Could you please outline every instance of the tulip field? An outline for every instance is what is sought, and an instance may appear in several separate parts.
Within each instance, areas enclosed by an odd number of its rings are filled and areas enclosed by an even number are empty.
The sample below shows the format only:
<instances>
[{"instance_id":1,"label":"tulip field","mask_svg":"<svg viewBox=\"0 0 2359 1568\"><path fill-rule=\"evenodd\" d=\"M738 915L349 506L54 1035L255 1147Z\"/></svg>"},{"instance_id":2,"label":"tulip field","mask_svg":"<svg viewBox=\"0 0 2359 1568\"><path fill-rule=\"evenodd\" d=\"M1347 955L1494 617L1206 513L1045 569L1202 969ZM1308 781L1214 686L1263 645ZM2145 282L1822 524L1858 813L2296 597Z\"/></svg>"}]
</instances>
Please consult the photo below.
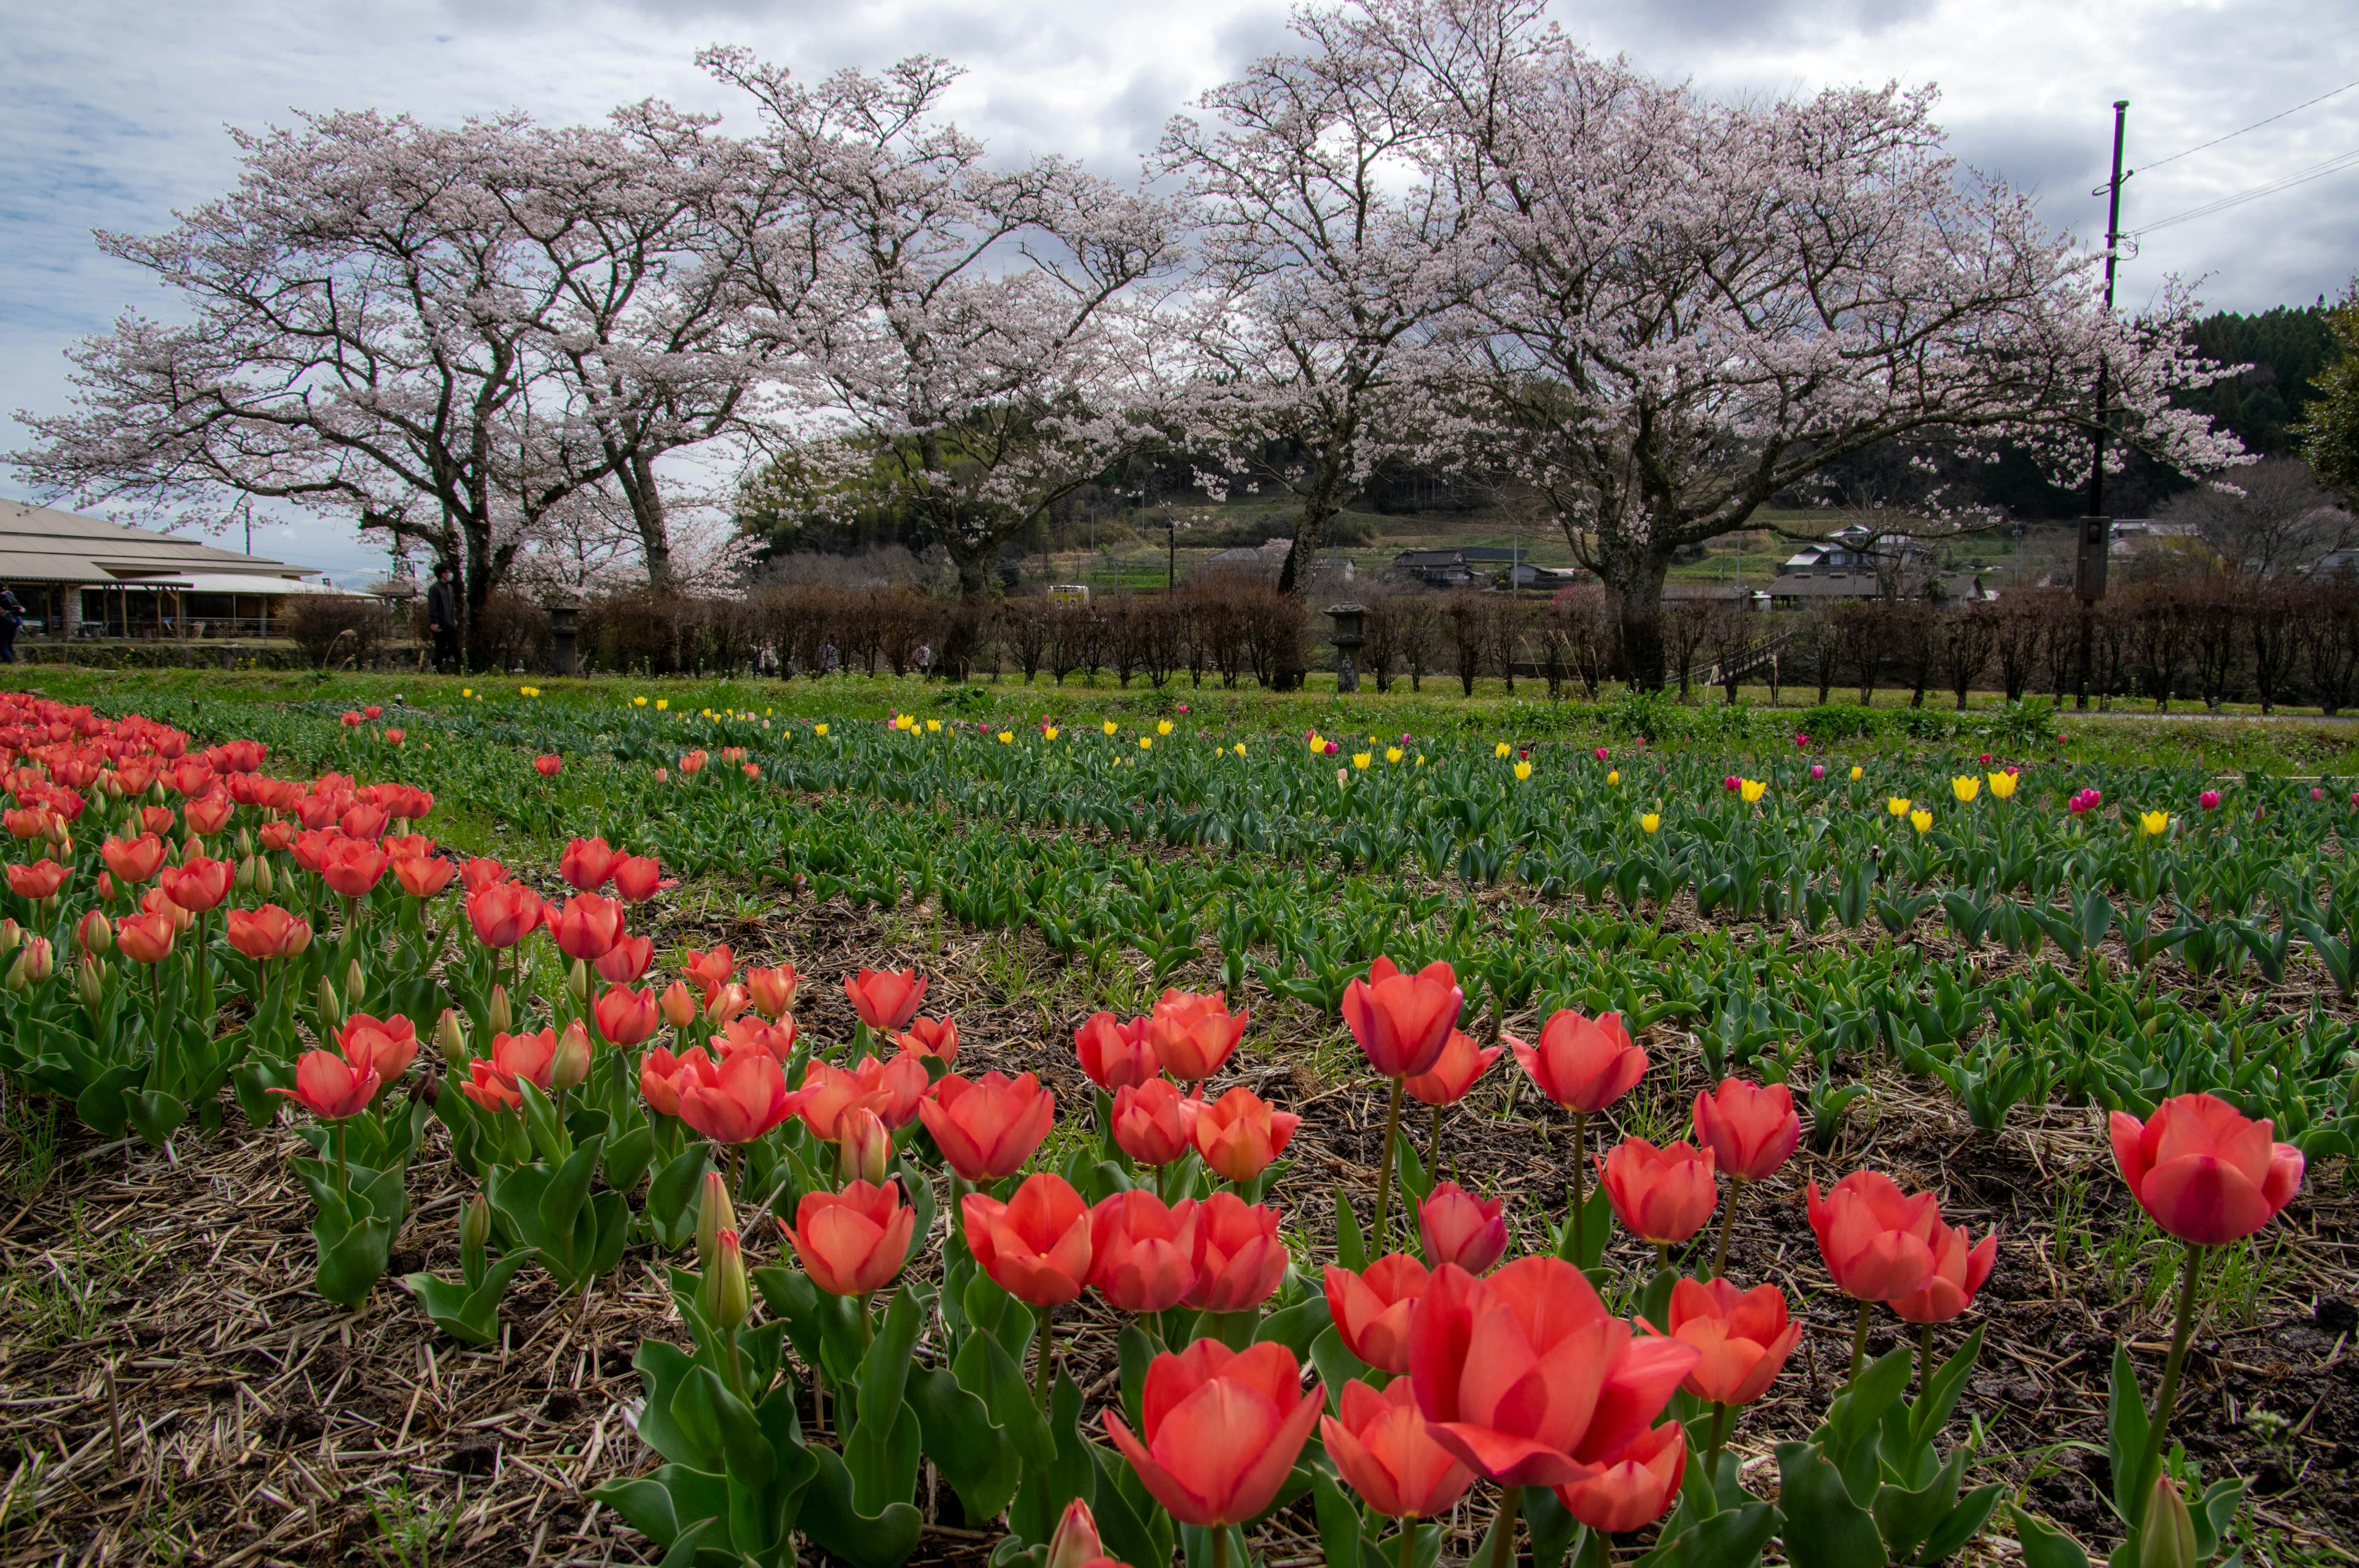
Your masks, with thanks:
<instances>
[{"instance_id":1,"label":"tulip field","mask_svg":"<svg viewBox=\"0 0 2359 1568\"><path fill-rule=\"evenodd\" d=\"M966 694L885 717L701 702L623 682L244 700L108 678L0 694L0 1563L983 1565L1041 1568L1543 1568L2345 1563L2359 1531L2359 1266L2348 1175L2359 1136L2359 780L2209 771L2196 745L2137 766L1990 751L1651 745L1632 737L1263 727L1167 705L1003 716Z\"/></svg>"}]
</instances>

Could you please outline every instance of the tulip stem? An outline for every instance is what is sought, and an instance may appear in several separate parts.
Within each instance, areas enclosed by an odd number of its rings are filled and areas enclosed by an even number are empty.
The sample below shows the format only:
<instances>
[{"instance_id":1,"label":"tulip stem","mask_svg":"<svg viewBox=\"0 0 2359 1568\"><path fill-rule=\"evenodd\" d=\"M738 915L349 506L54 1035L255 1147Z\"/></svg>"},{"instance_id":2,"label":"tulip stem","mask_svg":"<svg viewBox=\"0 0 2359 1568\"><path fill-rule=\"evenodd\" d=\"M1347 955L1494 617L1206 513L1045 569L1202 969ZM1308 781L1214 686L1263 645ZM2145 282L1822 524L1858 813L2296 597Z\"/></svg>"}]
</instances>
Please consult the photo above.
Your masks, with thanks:
<instances>
[{"instance_id":1,"label":"tulip stem","mask_svg":"<svg viewBox=\"0 0 2359 1568\"><path fill-rule=\"evenodd\" d=\"M1862 1300L1858 1307L1849 1379L1856 1381L1864 1368L1865 1348L1873 1302Z\"/></svg>"},{"instance_id":2,"label":"tulip stem","mask_svg":"<svg viewBox=\"0 0 2359 1568\"><path fill-rule=\"evenodd\" d=\"M1438 1178L1439 1167L1439 1148L1441 1135L1442 1104L1437 1103L1432 1106L1427 1162L1427 1175L1430 1178Z\"/></svg>"},{"instance_id":3,"label":"tulip stem","mask_svg":"<svg viewBox=\"0 0 2359 1568\"><path fill-rule=\"evenodd\" d=\"M2151 1487L2153 1476L2161 1454L2168 1424L2175 1405L2186 1352L2194 1323L2196 1295L2206 1249L2202 1245L2189 1243L2181 1266L2181 1281L2175 1330L2158 1400L2150 1420L2134 1496L2142 1499Z\"/></svg>"},{"instance_id":4,"label":"tulip stem","mask_svg":"<svg viewBox=\"0 0 2359 1568\"><path fill-rule=\"evenodd\" d=\"M1492 1546L1487 1568L1514 1568L1516 1558L1515 1538L1519 1518L1521 1487L1511 1484L1503 1487L1503 1498L1494 1522Z\"/></svg>"},{"instance_id":5,"label":"tulip stem","mask_svg":"<svg viewBox=\"0 0 2359 1568\"><path fill-rule=\"evenodd\" d=\"M1723 1216L1712 1268L1711 1278L1723 1278L1734 1218L1745 1184L1742 1178L1731 1175L1729 1195L1723 1208Z\"/></svg>"},{"instance_id":6,"label":"tulip stem","mask_svg":"<svg viewBox=\"0 0 2359 1568\"><path fill-rule=\"evenodd\" d=\"M1714 1401L1712 1425L1703 1464L1705 1480L1713 1487L1716 1498L1716 1460L1725 1440L1730 1414L1730 1406L1724 1401Z\"/></svg>"},{"instance_id":7,"label":"tulip stem","mask_svg":"<svg viewBox=\"0 0 2359 1568\"><path fill-rule=\"evenodd\" d=\"M1372 1246L1378 1255L1386 1250L1387 1224L1394 1160L1394 1145L1398 1128L1406 1079L1397 1076L1392 1078L1386 1130L1380 1153Z\"/></svg>"},{"instance_id":8,"label":"tulip stem","mask_svg":"<svg viewBox=\"0 0 2359 1568\"><path fill-rule=\"evenodd\" d=\"M1053 1307L1042 1303L1035 1308L1038 1329L1038 1339L1035 1348L1035 1391L1037 1406L1045 1418L1049 1410L1049 1371L1052 1355L1051 1345Z\"/></svg>"},{"instance_id":9,"label":"tulip stem","mask_svg":"<svg viewBox=\"0 0 2359 1568\"><path fill-rule=\"evenodd\" d=\"M1417 1518L1412 1515L1403 1517L1398 1522L1400 1532L1400 1542L1397 1552L1397 1568L1414 1568Z\"/></svg>"},{"instance_id":10,"label":"tulip stem","mask_svg":"<svg viewBox=\"0 0 2359 1568\"><path fill-rule=\"evenodd\" d=\"M1934 1325L1930 1321L1920 1325L1919 1365L1919 1381L1920 1400L1930 1392L1930 1380L1933 1355Z\"/></svg>"},{"instance_id":11,"label":"tulip stem","mask_svg":"<svg viewBox=\"0 0 2359 1568\"><path fill-rule=\"evenodd\" d=\"M339 1118L331 1122L339 1176L339 1194L345 1201L348 1210L350 1189L347 1158L347 1130L345 1119Z\"/></svg>"},{"instance_id":12,"label":"tulip stem","mask_svg":"<svg viewBox=\"0 0 2359 1568\"><path fill-rule=\"evenodd\" d=\"M1585 1255L1585 1127L1586 1112L1576 1108L1573 1111L1573 1150L1572 1162L1574 1168L1573 1198L1571 1222L1575 1268L1581 1268Z\"/></svg>"},{"instance_id":13,"label":"tulip stem","mask_svg":"<svg viewBox=\"0 0 2359 1568\"><path fill-rule=\"evenodd\" d=\"M1228 1568L1229 1526L1223 1522L1213 1526L1210 1545L1211 1549L1212 1568Z\"/></svg>"}]
</instances>

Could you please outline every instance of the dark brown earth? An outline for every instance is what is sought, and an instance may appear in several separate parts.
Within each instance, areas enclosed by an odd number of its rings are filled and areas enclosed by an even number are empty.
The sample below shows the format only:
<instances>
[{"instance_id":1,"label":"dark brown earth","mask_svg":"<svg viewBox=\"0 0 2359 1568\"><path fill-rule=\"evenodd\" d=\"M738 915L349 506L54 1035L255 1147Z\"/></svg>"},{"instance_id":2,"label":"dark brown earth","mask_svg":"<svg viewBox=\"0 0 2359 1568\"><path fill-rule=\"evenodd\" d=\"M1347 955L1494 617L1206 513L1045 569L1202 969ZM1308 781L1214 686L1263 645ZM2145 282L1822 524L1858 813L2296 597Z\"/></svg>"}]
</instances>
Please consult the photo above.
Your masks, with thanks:
<instances>
[{"instance_id":1,"label":"dark brown earth","mask_svg":"<svg viewBox=\"0 0 2359 1568\"><path fill-rule=\"evenodd\" d=\"M378 1561L536 1568L649 1561L648 1544L585 1500L590 1487L652 1465L626 1423L638 1338L676 1329L653 1260L636 1253L583 1300L561 1300L530 1273L507 1298L506 1346L479 1353L440 1338L402 1292L386 1284L356 1317L310 1294L309 1202L286 1171L292 1132L107 1146L60 1121L53 1173L32 1191L38 1108L11 1104L0 1159L18 1184L1 1211L0 1563L323 1563ZM1853 1303L1831 1292L1802 1210L1802 1185L1869 1164L1943 1194L1951 1221L2000 1230L1999 1263L1970 1316L1942 1335L1945 1348L1980 1322L1989 1340L1952 1433L1979 1419L1991 1472L2093 1547L2107 1543L2102 1413L2113 1339L2127 1334L2150 1391L2169 1333L2166 1281L2147 1289L2168 1243L2123 1248L2141 1219L2114 1176L2098 1111L2060 1107L2018 1115L1995 1139L1976 1133L1941 1090L1882 1067L1830 1158L1809 1152L1745 1198L1730 1254L1734 1279L1779 1283L1810 1327L1772 1397L1748 1412L1735 1442L1756 1489L1773 1487L1772 1444L1808 1429L1842 1378L1850 1350ZM2178 1427L2207 1470L2247 1476L2268 1562L2321 1561L2331 1544L2359 1539L2359 1315L2354 1202L2337 1161L2234 1268L2251 1287L2216 1291L2192 1354ZM821 1041L848 1039L853 1020L836 979L861 964L918 964L937 977L926 1009L959 1019L962 1071L1036 1070L1053 1086L1069 1123L1087 1116L1071 1033L1095 1008L1139 1009L1152 998L1143 975L1071 968L1027 937L941 935L926 914L850 911L798 906L759 919L677 917L677 941L730 940L755 961L790 957L809 978L797 1013ZM1384 1106L1346 1038L1302 1009L1255 992L1253 1025L1231 1076L1306 1119L1274 1199L1326 1258L1336 1187L1369 1193ZM1522 1247L1538 1247L1573 1175L1570 1119L1538 1101L1504 1059L1443 1124L1444 1173L1507 1198ZM411 1176L412 1219L397 1242L394 1269L456 1271L456 1180L434 1128ZM1659 1027L1645 1041L1657 1065L1611 1119L1658 1139L1684 1136L1702 1062L1684 1035ZM1094 1410L1114 1392L1114 1317L1087 1303L1059 1315L1059 1346ZM1307 1510L1275 1520L1263 1538L1271 1568L1300 1568L1321 1557ZM927 1535L920 1562L981 1562L992 1537L957 1525L954 1512ZM1652 1259L1625 1239L1608 1259L1633 1279ZM769 1227L748 1241L752 1262L775 1261L782 1242ZM1899 1343L1888 1315L1871 1334L1871 1351ZM1488 1504L1458 1520L1470 1548ZM1593 1151L1619 1134L1593 1127Z\"/></svg>"}]
</instances>

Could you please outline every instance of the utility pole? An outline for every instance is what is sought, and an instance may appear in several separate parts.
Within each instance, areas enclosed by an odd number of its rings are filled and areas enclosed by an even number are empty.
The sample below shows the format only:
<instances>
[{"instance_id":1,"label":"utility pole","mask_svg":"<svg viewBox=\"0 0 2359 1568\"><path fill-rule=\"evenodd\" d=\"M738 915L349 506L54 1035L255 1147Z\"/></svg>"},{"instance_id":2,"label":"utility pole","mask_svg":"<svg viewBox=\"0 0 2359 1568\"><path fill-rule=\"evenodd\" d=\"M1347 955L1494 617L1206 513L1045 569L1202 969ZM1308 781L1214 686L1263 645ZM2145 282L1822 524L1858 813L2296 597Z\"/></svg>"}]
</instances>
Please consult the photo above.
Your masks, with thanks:
<instances>
[{"instance_id":1,"label":"utility pole","mask_svg":"<svg viewBox=\"0 0 2359 1568\"><path fill-rule=\"evenodd\" d=\"M2093 648L2093 609L2104 593L2110 546L2110 519L2104 511L2104 443L2108 416L2108 365L2102 356L2095 387L2093 460L2086 514L2081 522L2076 557L2075 589L2082 601L2080 665L2076 708L2087 709ZM2112 319L2118 254L2120 200L2127 99L2114 101L2114 120L2111 177L2105 190L2108 201L2104 273L2104 308L2109 324Z\"/></svg>"}]
</instances>

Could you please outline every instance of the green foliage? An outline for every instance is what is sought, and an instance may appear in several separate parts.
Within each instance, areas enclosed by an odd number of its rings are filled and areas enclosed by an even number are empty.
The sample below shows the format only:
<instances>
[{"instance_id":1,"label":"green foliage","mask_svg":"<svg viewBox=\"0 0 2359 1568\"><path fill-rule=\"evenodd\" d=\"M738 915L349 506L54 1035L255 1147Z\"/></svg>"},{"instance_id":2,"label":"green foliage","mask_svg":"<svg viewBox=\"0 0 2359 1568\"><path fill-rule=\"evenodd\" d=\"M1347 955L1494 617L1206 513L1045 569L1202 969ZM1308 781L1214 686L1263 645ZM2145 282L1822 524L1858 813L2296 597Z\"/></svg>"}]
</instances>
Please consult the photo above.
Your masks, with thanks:
<instances>
[{"instance_id":1,"label":"green foliage","mask_svg":"<svg viewBox=\"0 0 2359 1568\"><path fill-rule=\"evenodd\" d=\"M2347 500L2359 496L2359 280L2355 282L2328 318L2338 353L2313 379L2318 395L2294 433L2320 481L2342 493Z\"/></svg>"}]
</instances>

